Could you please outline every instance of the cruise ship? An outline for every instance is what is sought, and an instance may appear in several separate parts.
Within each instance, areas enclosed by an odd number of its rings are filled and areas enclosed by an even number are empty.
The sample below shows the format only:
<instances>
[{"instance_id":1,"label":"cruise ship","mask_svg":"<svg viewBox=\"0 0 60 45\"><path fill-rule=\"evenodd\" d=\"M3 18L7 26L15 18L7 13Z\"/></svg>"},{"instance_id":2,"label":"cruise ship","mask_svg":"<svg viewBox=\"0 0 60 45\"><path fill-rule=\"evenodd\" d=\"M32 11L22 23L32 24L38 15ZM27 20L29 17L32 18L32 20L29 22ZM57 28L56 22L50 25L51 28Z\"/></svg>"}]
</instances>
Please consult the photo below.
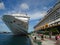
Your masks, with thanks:
<instances>
[{"instance_id":1,"label":"cruise ship","mask_svg":"<svg viewBox=\"0 0 60 45\"><path fill-rule=\"evenodd\" d=\"M14 35L24 35L28 34L28 29L29 25L28 27L29 22L29 18L30 18L28 15L24 14L11 14L9 15L4 15L2 18L2 19L10 30L12 31Z\"/></svg>"}]
</instances>

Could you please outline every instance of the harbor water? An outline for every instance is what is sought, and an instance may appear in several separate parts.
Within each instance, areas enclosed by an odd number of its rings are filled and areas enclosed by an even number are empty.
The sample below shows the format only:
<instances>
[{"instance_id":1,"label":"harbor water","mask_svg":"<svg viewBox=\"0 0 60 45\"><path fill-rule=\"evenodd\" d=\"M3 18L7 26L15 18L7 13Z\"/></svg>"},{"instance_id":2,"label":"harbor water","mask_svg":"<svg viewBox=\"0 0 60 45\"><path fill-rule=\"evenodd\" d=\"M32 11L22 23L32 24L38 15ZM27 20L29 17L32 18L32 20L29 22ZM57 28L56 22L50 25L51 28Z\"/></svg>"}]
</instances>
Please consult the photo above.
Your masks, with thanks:
<instances>
[{"instance_id":1,"label":"harbor water","mask_svg":"<svg viewBox=\"0 0 60 45\"><path fill-rule=\"evenodd\" d=\"M25 36L18 36L10 35L0 34L0 45L31 45L31 42L29 38Z\"/></svg>"}]
</instances>

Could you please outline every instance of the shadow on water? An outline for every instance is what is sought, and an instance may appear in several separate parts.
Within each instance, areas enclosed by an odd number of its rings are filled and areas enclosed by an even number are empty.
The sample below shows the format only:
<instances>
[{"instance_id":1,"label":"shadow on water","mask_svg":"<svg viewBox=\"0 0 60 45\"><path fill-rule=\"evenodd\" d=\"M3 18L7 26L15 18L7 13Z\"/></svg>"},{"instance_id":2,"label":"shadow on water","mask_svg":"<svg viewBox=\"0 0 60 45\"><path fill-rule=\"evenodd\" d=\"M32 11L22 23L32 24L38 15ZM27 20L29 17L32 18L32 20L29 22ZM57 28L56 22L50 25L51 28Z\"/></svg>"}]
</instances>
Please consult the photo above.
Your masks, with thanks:
<instances>
[{"instance_id":1,"label":"shadow on water","mask_svg":"<svg viewBox=\"0 0 60 45\"><path fill-rule=\"evenodd\" d=\"M0 45L31 45L30 40L28 37L24 36L20 36L8 35L0 35Z\"/></svg>"}]
</instances>

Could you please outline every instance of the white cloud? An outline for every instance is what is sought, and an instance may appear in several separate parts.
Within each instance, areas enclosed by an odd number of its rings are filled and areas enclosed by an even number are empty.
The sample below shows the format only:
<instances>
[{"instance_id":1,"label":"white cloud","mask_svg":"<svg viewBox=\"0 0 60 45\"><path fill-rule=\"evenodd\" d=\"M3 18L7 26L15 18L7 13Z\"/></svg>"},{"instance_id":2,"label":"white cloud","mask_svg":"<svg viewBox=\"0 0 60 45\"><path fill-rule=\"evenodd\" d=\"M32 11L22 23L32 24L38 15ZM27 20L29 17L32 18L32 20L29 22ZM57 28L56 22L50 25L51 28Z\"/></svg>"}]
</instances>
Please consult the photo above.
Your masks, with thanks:
<instances>
[{"instance_id":1,"label":"white cloud","mask_svg":"<svg viewBox=\"0 0 60 45\"><path fill-rule=\"evenodd\" d=\"M24 3L23 2L20 6L20 7L22 10L26 10L30 8L29 7L28 4Z\"/></svg>"},{"instance_id":2,"label":"white cloud","mask_svg":"<svg viewBox=\"0 0 60 45\"><path fill-rule=\"evenodd\" d=\"M4 9L5 7L3 2L1 2L0 5L0 9Z\"/></svg>"},{"instance_id":3,"label":"white cloud","mask_svg":"<svg viewBox=\"0 0 60 45\"><path fill-rule=\"evenodd\" d=\"M28 15L30 16L30 20L34 20L39 19L45 16L47 13L46 11L40 11L42 12L39 11L37 12L36 12L32 14Z\"/></svg>"},{"instance_id":4,"label":"white cloud","mask_svg":"<svg viewBox=\"0 0 60 45\"><path fill-rule=\"evenodd\" d=\"M8 14L7 15L13 14L17 14L21 13L21 11L11 10L13 11L8 11L4 13L4 15Z\"/></svg>"}]
</instances>

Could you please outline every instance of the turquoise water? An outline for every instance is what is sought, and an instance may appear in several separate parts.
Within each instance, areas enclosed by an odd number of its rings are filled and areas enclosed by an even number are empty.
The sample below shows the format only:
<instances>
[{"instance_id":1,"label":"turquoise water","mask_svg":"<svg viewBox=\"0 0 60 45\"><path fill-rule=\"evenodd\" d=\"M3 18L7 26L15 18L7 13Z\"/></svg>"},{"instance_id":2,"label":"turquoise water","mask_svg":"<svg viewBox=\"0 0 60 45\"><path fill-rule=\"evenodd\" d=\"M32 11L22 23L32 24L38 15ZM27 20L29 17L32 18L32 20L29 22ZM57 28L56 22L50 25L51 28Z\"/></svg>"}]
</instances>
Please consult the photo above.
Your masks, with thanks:
<instances>
[{"instance_id":1,"label":"turquoise water","mask_svg":"<svg viewBox=\"0 0 60 45\"><path fill-rule=\"evenodd\" d=\"M7 35L0 34L0 45L31 45L30 39L28 37L24 36L19 36Z\"/></svg>"}]
</instances>

